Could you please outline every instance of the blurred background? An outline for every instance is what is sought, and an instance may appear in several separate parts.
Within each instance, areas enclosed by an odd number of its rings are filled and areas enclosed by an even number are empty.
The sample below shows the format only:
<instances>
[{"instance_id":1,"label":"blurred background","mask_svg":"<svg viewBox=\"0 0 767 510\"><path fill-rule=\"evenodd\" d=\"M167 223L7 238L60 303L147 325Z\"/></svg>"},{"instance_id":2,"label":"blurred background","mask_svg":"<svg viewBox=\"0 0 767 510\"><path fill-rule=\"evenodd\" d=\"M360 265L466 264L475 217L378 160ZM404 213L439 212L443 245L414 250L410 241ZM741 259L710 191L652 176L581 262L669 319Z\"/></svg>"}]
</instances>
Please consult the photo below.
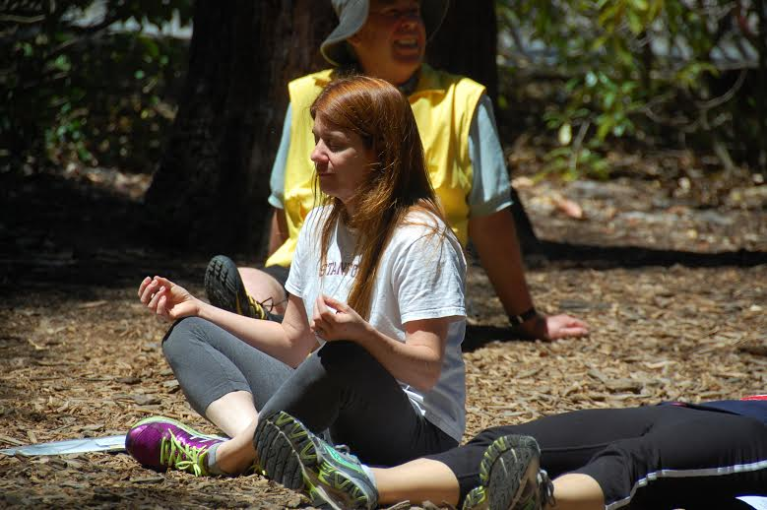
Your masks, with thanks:
<instances>
[{"instance_id":1,"label":"blurred background","mask_svg":"<svg viewBox=\"0 0 767 510\"><path fill-rule=\"evenodd\" d=\"M28 252L66 258L93 258L109 242L207 252L226 251L261 258L267 225L268 181L287 102L288 80L325 67L317 48L336 23L329 2L299 1L75 0L70 1L5 1L0 11L0 250L17 258ZM630 234L632 222L657 223L660 238L688 214L702 213L707 226L686 225L665 247L699 250L765 250L763 215L767 202L767 5L760 0L472 1L454 0L446 22L429 47L429 61L448 70L470 76L487 85L492 96L513 182L522 199L516 214L530 254L541 246L534 239L567 240L573 221L581 221L580 243L643 244ZM758 212L756 220L722 216L722 210ZM635 214L606 232L605 226L626 208ZM651 216L656 209L672 213L660 219ZM745 232L723 232L745 222Z\"/></svg>"}]
</instances>

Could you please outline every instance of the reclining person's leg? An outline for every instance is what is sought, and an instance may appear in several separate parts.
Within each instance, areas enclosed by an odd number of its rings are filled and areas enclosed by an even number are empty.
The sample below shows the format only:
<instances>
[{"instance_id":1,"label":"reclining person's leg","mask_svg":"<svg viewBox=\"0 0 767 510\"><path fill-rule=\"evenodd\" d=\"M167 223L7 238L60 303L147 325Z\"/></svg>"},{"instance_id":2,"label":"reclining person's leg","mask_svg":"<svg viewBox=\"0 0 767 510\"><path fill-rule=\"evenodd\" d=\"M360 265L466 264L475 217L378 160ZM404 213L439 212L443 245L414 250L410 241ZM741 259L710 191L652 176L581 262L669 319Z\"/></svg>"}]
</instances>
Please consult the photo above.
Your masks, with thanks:
<instances>
[{"instance_id":1,"label":"reclining person's leg","mask_svg":"<svg viewBox=\"0 0 767 510\"><path fill-rule=\"evenodd\" d=\"M763 424L757 420L723 412L671 406L656 407L662 414L644 436L614 442L576 472L590 477L597 481L604 492L606 504L629 501L633 504L649 507L710 507L712 496L733 498L737 495L762 490L767 484L767 435ZM566 493L560 490L556 495L558 499Z\"/></svg>"}]
</instances>

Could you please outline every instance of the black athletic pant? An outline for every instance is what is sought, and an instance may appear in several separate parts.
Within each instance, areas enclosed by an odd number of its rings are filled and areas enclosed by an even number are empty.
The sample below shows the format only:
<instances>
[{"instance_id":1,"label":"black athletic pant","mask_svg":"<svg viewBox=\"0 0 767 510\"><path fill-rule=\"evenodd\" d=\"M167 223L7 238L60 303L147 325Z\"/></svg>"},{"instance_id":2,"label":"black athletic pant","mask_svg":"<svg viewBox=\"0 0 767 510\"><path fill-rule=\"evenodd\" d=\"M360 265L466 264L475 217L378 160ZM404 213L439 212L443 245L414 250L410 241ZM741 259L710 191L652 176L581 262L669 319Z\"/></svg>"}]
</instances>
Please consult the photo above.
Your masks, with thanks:
<instances>
[{"instance_id":1,"label":"black athletic pant","mask_svg":"<svg viewBox=\"0 0 767 510\"><path fill-rule=\"evenodd\" d=\"M529 435L537 439L542 451L541 466L553 478L565 473L584 473L598 481L606 497L606 510L624 508L661 510L674 508L697 509L726 509L738 504L733 498L740 495L767 495L767 426L756 419L714 410L666 405L638 408L586 410L550 416L524 424L491 428L481 432L466 445L428 457L446 464L455 474L460 484L462 498L479 483L479 465L486 447L499 437L511 434Z\"/></svg>"}]
</instances>

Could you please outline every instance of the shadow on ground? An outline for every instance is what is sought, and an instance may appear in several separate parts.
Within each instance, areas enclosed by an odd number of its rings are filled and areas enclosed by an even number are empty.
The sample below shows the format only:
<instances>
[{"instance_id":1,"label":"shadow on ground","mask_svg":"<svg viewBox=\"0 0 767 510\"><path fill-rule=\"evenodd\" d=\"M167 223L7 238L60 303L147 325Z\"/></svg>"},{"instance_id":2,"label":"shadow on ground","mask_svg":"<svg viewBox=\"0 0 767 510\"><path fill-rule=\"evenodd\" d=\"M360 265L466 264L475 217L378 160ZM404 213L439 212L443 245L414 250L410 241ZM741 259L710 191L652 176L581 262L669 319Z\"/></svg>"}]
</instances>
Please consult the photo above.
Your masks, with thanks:
<instances>
[{"instance_id":1,"label":"shadow on ground","mask_svg":"<svg viewBox=\"0 0 767 510\"><path fill-rule=\"evenodd\" d=\"M539 254L547 261L569 263L576 267L603 269L620 267L629 268L647 266L658 266L665 267L680 265L692 268L729 266L750 267L767 263L767 252L742 250L713 253L703 253L687 251L657 249L634 246L604 246L582 245L544 240L540 242Z\"/></svg>"},{"instance_id":2,"label":"shadow on ground","mask_svg":"<svg viewBox=\"0 0 767 510\"><path fill-rule=\"evenodd\" d=\"M141 232L148 216L141 201L120 190L82 178L68 178L60 175L40 173L27 176L8 173L0 175L0 296L22 293L33 287L35 292L49 288L77 287L98 286L114 287L134 284L146 275L161 273L177 280L200 281L206 262L215 253L190 250L183 251L157 247L158 243ZM597 246L541 240L528 258L528 267L539 267L551 264L567 267L606 269L619 267L668 266L708 267L729 266L749 267L767 263L767 252L742 250L716 253L702 253L631 246ZM476 331L476 338L505 336L504 331L483 333Z\"/></svg>"}]
</instances>

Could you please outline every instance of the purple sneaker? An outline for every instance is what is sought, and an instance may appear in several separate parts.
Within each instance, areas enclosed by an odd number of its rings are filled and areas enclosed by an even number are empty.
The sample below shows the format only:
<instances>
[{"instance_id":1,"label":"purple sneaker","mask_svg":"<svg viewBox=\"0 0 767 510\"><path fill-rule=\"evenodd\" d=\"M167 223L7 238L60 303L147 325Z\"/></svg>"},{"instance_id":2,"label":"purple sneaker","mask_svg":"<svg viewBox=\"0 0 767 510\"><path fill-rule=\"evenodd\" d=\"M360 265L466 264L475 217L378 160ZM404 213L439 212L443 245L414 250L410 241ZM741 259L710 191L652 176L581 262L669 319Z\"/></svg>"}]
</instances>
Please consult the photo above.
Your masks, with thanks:
<instances>
[{"instance_id":1,"label":"purple sneaker","mask_svg":"<svg viewBox=\"0 0 767 510\"><path fill-rule=\"evenodd\" d=\"M126 436L125 448L143 466L159 471L165 471L169 469L176 469L192 473L196 476L208 475L206 459L210 447L225 442L224 438L202 434L187 426L173 419L156 416L139 421L131 428Z\"/></svg>"}]
</instances>

